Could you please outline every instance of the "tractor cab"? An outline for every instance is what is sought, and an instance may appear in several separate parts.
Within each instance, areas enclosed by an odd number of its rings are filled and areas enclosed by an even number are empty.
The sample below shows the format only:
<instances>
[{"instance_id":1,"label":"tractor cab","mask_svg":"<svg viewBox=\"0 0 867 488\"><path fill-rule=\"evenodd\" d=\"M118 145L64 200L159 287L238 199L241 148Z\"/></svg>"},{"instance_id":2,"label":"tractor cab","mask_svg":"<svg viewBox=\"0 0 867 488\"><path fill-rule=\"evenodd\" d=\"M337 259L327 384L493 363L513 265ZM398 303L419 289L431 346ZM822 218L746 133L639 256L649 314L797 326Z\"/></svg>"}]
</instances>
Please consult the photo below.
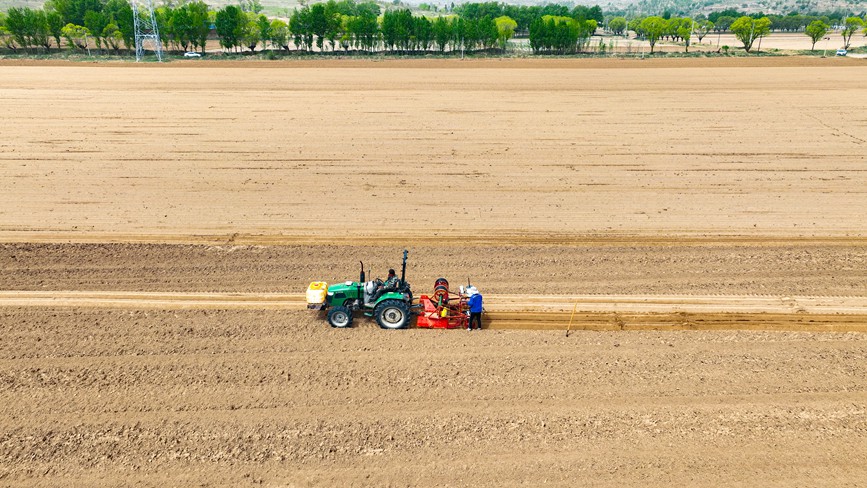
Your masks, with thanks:
<instances>
[{"instance_id":1,"label":"tractor cab","mask_svg":"<svg viewBox=\"0 0 867 488\"><path fill-rule=\"evenodd\" d=\"M367 306L371 307L376 304L372 301L378 287L382 285L382 280L372 280L364 283L363 290L363 303Z\"/></svg>"}]
</instances>

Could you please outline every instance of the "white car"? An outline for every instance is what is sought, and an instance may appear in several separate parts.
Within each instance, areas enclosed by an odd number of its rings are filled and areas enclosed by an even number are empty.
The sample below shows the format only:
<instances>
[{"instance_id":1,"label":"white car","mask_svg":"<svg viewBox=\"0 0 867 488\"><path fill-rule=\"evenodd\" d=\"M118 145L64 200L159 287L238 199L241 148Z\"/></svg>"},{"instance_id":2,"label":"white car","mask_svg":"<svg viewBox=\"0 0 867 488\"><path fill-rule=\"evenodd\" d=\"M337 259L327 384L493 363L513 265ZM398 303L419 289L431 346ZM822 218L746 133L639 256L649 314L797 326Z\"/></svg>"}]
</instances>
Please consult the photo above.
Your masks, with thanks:
<instances>
[{"instance_id":1,"label":"white car","mask_svg":"<svg viewBox=\"0 0 867 488\"><path fill-rule=\"evenodd\" d=\"M198 58L202 56L200 53L194 52L185 52L184 55L184 57L191 58Z\"/></svg>"},{"instance_id":2,"label":"white car","mask_svg":"<svg viewBox=\"0 0 867 488\"><path fill-rule=\"evenodd\" d=\"M847 54L847 50L845 49L838 49L836 52L836 56L846 56Z\"/></svg>"}]
</instances>

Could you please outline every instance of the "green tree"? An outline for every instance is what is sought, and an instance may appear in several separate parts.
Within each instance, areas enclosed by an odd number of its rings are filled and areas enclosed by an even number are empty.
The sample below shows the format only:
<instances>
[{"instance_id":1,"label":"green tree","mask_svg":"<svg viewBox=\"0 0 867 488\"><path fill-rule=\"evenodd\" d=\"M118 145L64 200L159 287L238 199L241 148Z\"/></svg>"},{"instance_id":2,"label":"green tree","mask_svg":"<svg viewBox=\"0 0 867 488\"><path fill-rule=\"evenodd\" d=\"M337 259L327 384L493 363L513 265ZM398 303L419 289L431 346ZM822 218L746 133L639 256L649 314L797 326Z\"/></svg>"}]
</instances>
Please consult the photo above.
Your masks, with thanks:
<instances>
[{"instance_id":1,"label":"green tree","mask_svg":"<svg viewBox=\"0 0 867 488\"><path fill-rule=\"evenodd\" d=\"M194 48L200 49L203 55L205 51L211 23L208 5L201 1L195 1L185 5L189 15L190 21L190 30L188 34L190 41Z\"/></svg>"},{"instance_id":2,"label":"green tree","mask_svg":"<svg viewBox=\"0 0 867 488\"><path fill-rule=\"evenodd\" d=\"M328 42L332 51L334 50L337 44L337 40L341 35L342 26L341 7L335 0L329 0L325 5L325 13L326 25L325 38Z\"/></svg>"},{"instance_id":3,"label":"green tree","mask_svg":"<svg viewBox=\"0 0 867 488\"><path fill-rule=\"evenodd\" d=\"M294 40L295 45L304 50L309 50L312 48L314 36L313 35L311 17L311 10L308 5L304 5L300 10L296 9L290 17L289 28Z\"/></svg>"},{"instance_id":4,"label":"green tree","mask_svg":"<svg viewBox=\"0 0 867 488\"><path fill-rule=\"evenodd\" d=\"M29 11L29 8L13 7L8 10L5 22L5 26L15 43L19 46L25 49L29 47L31 43L29 38L27 24L25 18L25 9Z\"/></svg>"},{"instance_id":5,"label":"green tree","mask_svg":"<svg viewBox=\"0 0 867 488\"><path fill-rule=\"evenodd\" d=\"M815 20L808 25L805 30L806 35L811 39L812 43L811 48L812 52L815 48L815 44L826 35L830 27L829 25L820 20Z\"/></svg>"},{"instance_id":6,"label":"green tree","mask_svg":"<svg viewBox=\"0 0 867 488\"><path fill-rule=\"evenodd\" d=\"M54 39L58 49L61 47L62 27L63 28L62 18L59 13L52 11L48 11L46 14L46 19L49 31L51 35Z\"/></svg>"},{"instance_id":7,"label":"green tree","mask_svg":"<svg viewBox=\"0 0 867 488\"><path fill-rule=\"evenodd\" d=\"M589 40L596 31L598 27L598 24L596 20L591 18L583 21L579 20L576 20L579 38L578 39L578 50L584 50L585 46L589 44Z\"/></svg>"},{"instance_id":8,"label":"green tree","mask_svg":"<svg viewBox=\"0 0 867 488\"><path fill-rule=\"evenodd\" d=\"M641 23L643 20L643 18L636 18L629 21L627 25L627 34L629 30L635 32L637 37L644 37L643 31L641 28Z\"/></svg>"},{"instance_id":9,"label":"green tree","mask_svg":"<svg viewBox=\"0 0 867 488\"><path fill-rule=\"evenodd\" d=\"M0 43L4 48L12 50L16 50L17 47L14 42L14 39L5 26L6 25L0 25Z\"/></svg>"},{"instance_id":10,"label":"green tree","mask_svg":"<svg viewBox=\"0 0 867 488\"><path fill-rule=\"evenodd\" d=\"M354 36L360 48L370 51L374 50L378 45L380 33L380 27L377 18L379 15L379 9L377 4L359 4L358 15L353 24Z\"/></svg>"},{"instance_id":11,"label":"green tree","mask_svg":"<svg viewBox=\"0 0 867 488\"><path fill-rule=\"evenodd\" d=\"M174 8L170 5L164 5L154 9L155 19L160 37L160 40L167 51L177 46L177 34L174 29L174 25L171 18L174 16ZM138 12L138 15L143 15L145 12Z\"/></svg>"},{"instance_id":12,"label":"green tree","mask_svg":"<svg viewBox=\"0 0 867 488\"><path fill-rule=\"evenodd\" d=\"M844 49L849 49L850 45L850 41L853 34L864 26L864 20L859 17L852 16L845 19L841 33L844 43Z\"/></svg>"},{"instance_id":13,"label":"green tree","mask_svg":"<svg viewBox=\"0 0 867 488\"><path fill-rule=\"evenodd\" d=\"M770 32L770 20L766 17L756 19L746 16L742 16L730 25L730 29L737 39L743 43L745 52L750 52L755 41L756 40L766 35Z\"/></svg>"},{"instance_id":14,"label":"green tree","mask_svg":"<svg viewBox=\"0 0 867 488\"><path fill-rule=\"evenodd\" d=\"M247 22L243 25L238 37L241 45L247 47L251 52L255 52L257 46L262 39L261 33L259 29L259 25L256 18L256 14L252 12L247 12L248 18Z\"/></svg>"},{"instance_id":15,"label":"green tree","mask_svg":"<svg viewBox=\"0 0 867 488\"><path fill-rule=\"evenodd\" d=\"M685 44L685 52L688 52L690 44L692 32L693 23L692 19L687 18L683 18L678 20L680 20L676 30L676 34Z\"/></svg>"},{"instance_id":16,"label":"green tree","mask_svg":"<svg viewBox=\"0 0 867 488\"><path fill-rule=\"evenodd\" d=\"M289 48L288 43L290 35L288 24L282 20L276 19L271 22L269 29L270 35L270 41L272 45L288 51Z\"/></svg>"},{"instance_id":17,"label":"green tree","mask_svg":"<svg viewBox=\"0 0 867 488\"><path fill-rule=\"evenodd\" d=\"M602 9L599 5L595 5L589 9L588 15L586 16L586 20L595 20L598 25L604 22L604 17Z\"/></svg>"},{"instance_id":18,"label":"green tree","mask_svg":"<svg viewBox=\"0 0 867 488\"><path fill-rule=\"evenodd\" d=\"M433 29L431 21L424 16L413 17L413 30L411 34L411 39L414 44L413 49L425 51L429 50L433 42Z\"/></svg>"},{"instance_id":19,"label":"green tree","mask_svg":"<svg viewBox=\"0 0 867 488\"><path fill-rule=\"evenodd\" d=\"M168 22L173 39L181 48L185 52L189 50L190 45L192 41L193 29L192 21L189 10L185 4L171 11Z\"/></svg>"},{"instance_id":20,"label":"green tree","mask_svg":"<svg viewBox=\"0 0 867 488\"><path fill-rule=\"evenodd\" d=\"M107 46L116 52L118 52L121 45L124 41L123 35L116 24L110 22L105 28L102 34L102 36Z\"/></svg>"},{"instance_id":21,"label":"green tree","mask_svg":"<svg viewBox=\"0 0 867 488\"><path fill-rule=\"evenodd\" d=\"M705 19L695 21L694 31L698 39L699 43L701 43L704 37L715 28L715 24L709 20Z\"/></svg>"},{"instance_id":22,"label":"green tree","mask_svg":"<svg viewBox=\"0 0 867 488\"><path fill-rule=\"evenodd\" d=\"M719 16L716 20L710 19L714 24L714 31L719 32L719 33L728 31L736 19L730 16Z\"/></svg>"},{"instance_id":23,"label":"green tree","mask_svg":"<svg viewBox=\"0 0 867 488\"><path fill-rule=\"evenodd\" d=\"M325 4L318 3L310 6L310 23L309 27L311 32L315 38L316 46L320 51L324 51L324 42L329 31L330 23L327 16Z\"/></svg>"},{"instance_id":24,"label":"green tree","mask_svg":"<svg viewBox=\"0 0 867 488\"><path fill-rule=\"evenodd\" d=\"M79 25L70 24L65 25L62 30L62 34L69 44L70 45L79 49L83 50L87 48L87 38L90 34L87 28Z\"/></svg>"},{"instance_id":25,"label":"green tree","mask_svg":"<svg viewBox=\"0 0 867 488\"><path fill-rule=\"evenodd\" d=\"M247 18L244 12L237 6L229 5L216 12L215 22L217 35L220 37L220 43L223 48L228 49L234 49L241 45L241 38L247 23Z\"/></svg>"},{"instance_id":26,"label":"green tree","mask_svg":"<svg viewBox=\"0 0 867 488\"><path fill-rule=\"evenodd\" d=\"M517 22L513 19L507 16L500 16L495 19L496 29L497 27L497 40L501 50L505 51L507 43L514 35L517 27Z\"/></svg>"},{"instance_id":27,"label":"green tree","mask_svg":"<svg viewBox=\"0 0 867 488\"><path fill-rule=\"evenodd\" d=\"M450 18L444 17L438 17L433 23L433 35L436 48L442 53L446 48L453 37L452 30L452 22Z\"/></svg>"},{"instance_id":28,"label":"green tree","mask_svg":"<svg viewBox=\"0 0 867 488\"><path fill-rule=\"evenodd\" d=\"M477 26L479 42L483 49L492 49L497 45L499 34L497 25L494 19L486 16L478 21Z\"/></svg>"},{"instance_id":29,"label":"green tree","mask_svg":"<svg viewBox=\"0 0 867 488\"><path fill-rule=\"evenodd\" d=\"M89 12L103 13L103 5L102 0L52 0L46 6L48 9L57 11L63 17L63 21L67 24L71 23L80 26L85 26L85 15Z\"/></svg>"},{"instance_id":30,"label":"green tree","mask_svg":"<svg viewBox=\"0 0 867 488\"><path fill-rule=\"evenodd\" d=\"M84 26L90 31L95 40L97 49L102 49L102 33L107 25L110 23L110 19L100 11L88 11L85 15L85 22Z\"/></svg>"},{"instance_id":31,"label":"green tree","mask_svg":"<svg viewBox=\"0 0 867 488\"><path fill-rule=\"evenodd\" d=\"M41 9L36 10L28 8L25 12L25 21L32 45L41 47L46 50L50 49L50 44L51 32L48 23L46 13Z\"/></svg>"},{"instance_id":32,"label":"green tree","mask_svg":"<svg viewBox=\"0 0 867 488\"><path fill-rule=\"evenodd\" d=\"M627 20L623 17L615 17L609 20L608 25L609 30L615 35L623 35L627 27Z\"/></svg>"},{"instance_id":33,"label":"green tree","mask_svg":"<svg viewBox=\"0 0 867 488\"><path fill-rule=\"evenodd\" d=\"M122 36L123 42L127 49L131 49L134 44L134 28L133 11L130 4L127 0L107 0L103 11L117 27Z\"/></svg>"},{"instance_id":34,"label":"green tree","mask_svg":"<svg viewBox=\"0 0 867 488\"><path fill-rule=\"evenodd\" d=\"M6 26L6 17L4 13L0 11L0 44L7 49L13 50L17 49L14 38L11 33Z\"/></svg>"},{"instance_id":35,"label":"green tree","mask_svg":"<svg viewBox=\"0 0 867 488\"><path fill-rule=\"evenodd\" d=\"M387 11L383 14L381 30L383 42L386 49L391 50L397 49L403 51L409 50L412 43L412 36L414 29L414 23L410 9L399 9L397 10Z\"/></svg>"},{"instance_id":36,"label":"green tree","mask_svg":"<svg viewBox=\"0 0 867 488\"><path fill-rule=\"evenodd\" d=\"M561 54L575 52L579 46L579 41L582 37L582 32L587 33L592 23L594 31L596 26L595 20L588 20L586 24L570 17L545 15L533 22L530 26L529 38L531 47L535 53L546 52Z\"/></svg>"},{"instance_id":37,"label":"green tree","mask_svg":"<svg viewBox=\"0 0 867 488\"><path fill-rule=\"evenodd\" d=\"M260 38L263 45L263 49L267 48L267 44L271 39L270 25L271 25L270 21L265 15L261 14L256 17L257 28Z\"/></svg>"},{"instance_id":38,"label":"green tree","mask_svg":"<svg viewBox=\"0 0 867 488\"><path fill-rule=\"evenodd\" d=\"M650 43L651 49L650 53L653 54L656 42L664 35L668 27L668 21L659 16L651 16L653 17L648 17L642 20L639 27L647 41Z\"/></svg>"}]
</instances>

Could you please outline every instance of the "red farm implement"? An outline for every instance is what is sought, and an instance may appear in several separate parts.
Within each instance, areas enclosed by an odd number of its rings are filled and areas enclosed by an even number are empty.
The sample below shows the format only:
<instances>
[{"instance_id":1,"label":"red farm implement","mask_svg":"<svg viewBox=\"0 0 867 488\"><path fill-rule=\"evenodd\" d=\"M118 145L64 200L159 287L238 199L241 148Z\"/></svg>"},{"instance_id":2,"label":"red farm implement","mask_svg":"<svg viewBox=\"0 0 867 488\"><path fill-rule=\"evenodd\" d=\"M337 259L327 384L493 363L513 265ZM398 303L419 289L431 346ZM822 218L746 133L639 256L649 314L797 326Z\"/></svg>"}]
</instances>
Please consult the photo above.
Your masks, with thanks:
<instances>
[{"instance_id":1,"label":"red farm implement","mask_svg":"<svg viewBox=\"0 0 867 488\"><path fill-rule=\"evenodd\" d=\"M418 311L417 322L417 327L422 328L454 329L459 328L466 328L468 324L468 314L467 297L462 293L453 293L449 291L448 281L444 278L438 278L435 283L433 296L421 295L419 300L422 310Z\"/></svg>"}]
</instances>

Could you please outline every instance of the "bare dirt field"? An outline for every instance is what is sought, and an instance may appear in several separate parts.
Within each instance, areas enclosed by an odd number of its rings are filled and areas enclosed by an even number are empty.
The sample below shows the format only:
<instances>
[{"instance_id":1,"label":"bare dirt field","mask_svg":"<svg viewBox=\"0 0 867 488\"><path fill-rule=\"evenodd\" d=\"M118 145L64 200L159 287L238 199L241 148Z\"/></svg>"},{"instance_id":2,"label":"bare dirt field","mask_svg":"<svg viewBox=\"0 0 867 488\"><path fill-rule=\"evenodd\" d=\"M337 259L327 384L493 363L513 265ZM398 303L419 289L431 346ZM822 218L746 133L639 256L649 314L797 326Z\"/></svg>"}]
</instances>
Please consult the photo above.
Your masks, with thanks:
<instances>
[{"instance_id":1,"label":"bare dirt field","mask_svg":"<svg viewBox=\"0 0 867 488\"><path fill-rule=\"evenodd\" d=\"M865 335L758 332L585 332L569 336L549 331L409 331L386 333L369 325L349 330L330 330L303 312L8 309L1 310L0 374L4 399L0 408L0 448L3 482L16 485L103 485L426 486L576 485L611 486L681 485L688 486L855 486L867 479Z\"/></svg>"},{"instance_id":2,"label":"bare dirt field","mask_svg":"<svg viewBox=\"0 0 867 488\"><path fill-rule=\"evenodd\" d=\"M761 58L653 60L340 60L273 63L171 63L164 66L9 63L0 66L0 113L6 122L0 147L0 484L20 486L239 486L653 486L857 486L867 482L867 334L867 263L867 120L862 59ZM485 331L383 331L359 317L353 330L331 330L298 299L309 281L356 279L359 259L381 277L406 247L411 251L406 273L417 294L428 292L437 276L479 285L490 309ZM571 334L563 330L571 303L582 304Z\"/></svg>"},{"instance_id":3,"label":"bare dirt field","mask_svg":"<svg viewBox=\"0 0 867 488\"><path fill-rule=\"evenodd\" d=\"M157 240L198 235L265 235L326 241L363 236L420 241L446 236L510 240L510 236L666 235L863 236L866 230L865 156L867 91L862 89L867 63L843 66L713 68L679 63L675 68L617 69L618 65L640 66L641 60L619 60L609 69L572 69L582 63L563 61L563 68L496 69L496 61L471 69L283 68L149 68L118 66L19 67L3 70L0 114L6 122L0 170L0 240L141 236Z\"/></svg>"}]
</instances>

